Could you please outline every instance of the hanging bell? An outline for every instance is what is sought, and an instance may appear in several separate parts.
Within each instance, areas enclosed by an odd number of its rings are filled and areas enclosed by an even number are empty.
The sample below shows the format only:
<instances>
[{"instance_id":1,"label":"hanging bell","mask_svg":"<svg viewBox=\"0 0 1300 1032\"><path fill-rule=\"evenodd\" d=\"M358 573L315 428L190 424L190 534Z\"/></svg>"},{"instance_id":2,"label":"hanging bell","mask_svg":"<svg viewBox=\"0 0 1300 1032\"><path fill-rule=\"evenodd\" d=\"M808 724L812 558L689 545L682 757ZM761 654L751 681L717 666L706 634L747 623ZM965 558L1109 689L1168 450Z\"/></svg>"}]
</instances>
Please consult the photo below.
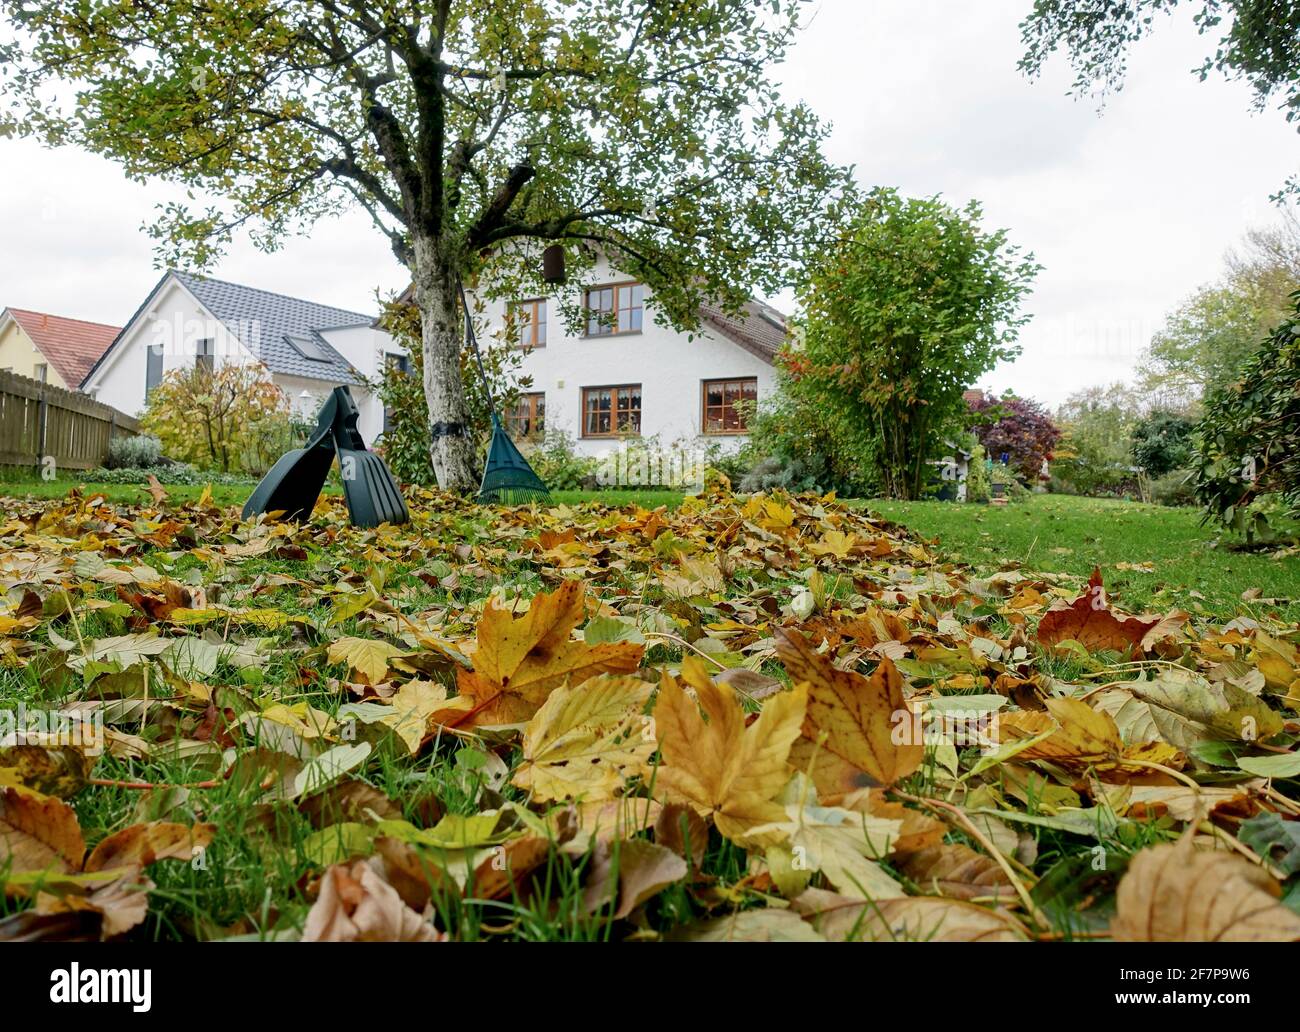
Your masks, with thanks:
<instances>
[{"instance_id":1,"label":"hanging bell","mask_svg":"<svg viewBox=\"0 0 1300 1032\"><path fill-rule=\"evenodd\" d=\"M542 279L549 284L562 284L566 281L565 258L565 252L563 246L558 244L554 244L545 248L542 254Z\"/></svg>"}]
</instances>

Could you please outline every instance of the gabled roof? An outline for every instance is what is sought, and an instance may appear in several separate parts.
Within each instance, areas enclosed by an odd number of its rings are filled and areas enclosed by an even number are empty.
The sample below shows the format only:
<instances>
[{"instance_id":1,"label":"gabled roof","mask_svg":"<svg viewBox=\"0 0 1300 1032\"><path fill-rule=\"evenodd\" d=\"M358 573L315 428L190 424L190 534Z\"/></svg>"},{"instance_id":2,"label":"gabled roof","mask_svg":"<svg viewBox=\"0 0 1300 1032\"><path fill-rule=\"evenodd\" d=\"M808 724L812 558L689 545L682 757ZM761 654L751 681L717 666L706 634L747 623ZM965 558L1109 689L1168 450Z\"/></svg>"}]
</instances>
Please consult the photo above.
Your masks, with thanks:
<instances>
[{"instance_id":1,"label":"gabled roof","mask_svg":"<svg viewBox=\"0 0 1300 1032\"><path fill-rule=\"evenodd\" d=\"M75 389L98 359L107 349L120 331L120 327L10 307L4 310L21 328L66 384Z\"/></svg>"},{"instance_id":2,"label":"gabled roof","mask_svg":"<svg viewBox=\"0 0 1300 1032\"><path fill-rule=\"evenodd\" d=\"M345 383L358 383L361 375L325 339L319 331L343 327L371 325L373 316L186 272L173 271L172 275L215 317L274 373ZM290 338L305 338L316 345L325 360L317 362L304 354L314 349L296 346Z\"/></svg>"},{"instance_id":3,"label":"gabled roof","mask_svg":"<svg viewBox=\"0 0 1300 1032\"><path fill-rule=\"evenodd\" d=\"M730 315L715 305L707 304L701 306L700 313L703 322L719 331L728 339L770 364L784 345L789 333L784 315L765 303L752 299L744 305L738 315Z\"/></svg>"},{"instance_id":4,"label":"gabled roof","mask_svg":"<svg viewBox=\"0 0 1300 1032\"><path fill-rule=\"evenodd\" d=\"M699 313L702 323L718 331L727 339L745 349L769 364L773 363L777 354L785 344L789 334L785 315L773 307L754 298L743 306L739 315L729 315L720 307L707 303L700 306ZM414 300L414 286L410 283L396 299L398 303L411 304Z\"/></svg>"}]
</instances>

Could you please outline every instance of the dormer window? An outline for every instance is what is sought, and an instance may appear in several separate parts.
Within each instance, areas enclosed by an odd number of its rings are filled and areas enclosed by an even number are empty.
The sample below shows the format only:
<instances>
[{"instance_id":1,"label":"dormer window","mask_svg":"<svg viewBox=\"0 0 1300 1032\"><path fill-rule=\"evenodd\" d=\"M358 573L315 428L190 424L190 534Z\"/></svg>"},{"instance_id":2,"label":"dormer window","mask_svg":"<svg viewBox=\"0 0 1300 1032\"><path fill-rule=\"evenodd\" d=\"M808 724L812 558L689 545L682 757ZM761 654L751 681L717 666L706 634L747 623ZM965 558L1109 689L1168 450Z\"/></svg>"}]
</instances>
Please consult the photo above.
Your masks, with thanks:
<instances>
[{"instance_id":1,"label":"dormer window","mask_svg":"<svg viewBox=\"0 0 1300 1032\"><path fill-rule=\"evenodd\" d=\"M296 335L286 335L284 339L299 355L310 361L323 363L331 361L331 356L318 341L311 337Z\"/></svg>"}]
</instances>

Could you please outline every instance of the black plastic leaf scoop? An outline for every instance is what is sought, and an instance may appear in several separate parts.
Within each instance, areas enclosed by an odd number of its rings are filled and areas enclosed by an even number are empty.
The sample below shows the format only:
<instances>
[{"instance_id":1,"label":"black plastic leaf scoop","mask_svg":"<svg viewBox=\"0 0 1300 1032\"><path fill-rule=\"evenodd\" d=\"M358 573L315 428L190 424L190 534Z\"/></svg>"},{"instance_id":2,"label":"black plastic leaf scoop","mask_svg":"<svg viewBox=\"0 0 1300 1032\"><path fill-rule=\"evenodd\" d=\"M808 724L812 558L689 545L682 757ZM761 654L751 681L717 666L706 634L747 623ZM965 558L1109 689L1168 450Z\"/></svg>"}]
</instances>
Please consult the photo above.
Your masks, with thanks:
<instances>
[{"instance_id":1,"label":"black plastic leaf scoop","mask_svg":"<svg viewBox=\"0 0 1300 1032\"><path fill-rule=\"evenodd\" d=\"M357 428L359 412L347 387L337 387L333 393L337 401L333 435L343 483L345 499L352 524L361 527L374 527L382 523L399 524L407 522L409 514L399 488L391 472L381 457L367 448Z\"/></svg>"},{"instance_id":2,"label":"black plastic leaf scoop","mask_svg":"<svg viewBox=\"0 0 1300 1032\"><path fill-rule=\"evenodd\" d=\"M334 459L338 458L351 523L361 527L373 527L385 522L396 524L408 522L409 514L395 479L381 457L367 449L356 425L359 413L348 387L335 388L320 410L316 428L306 446L283 455L254 490L243 509L245 519L264 513L282 511L285 519L306 520L312 512Z\"/></svg>"}]
</instances>

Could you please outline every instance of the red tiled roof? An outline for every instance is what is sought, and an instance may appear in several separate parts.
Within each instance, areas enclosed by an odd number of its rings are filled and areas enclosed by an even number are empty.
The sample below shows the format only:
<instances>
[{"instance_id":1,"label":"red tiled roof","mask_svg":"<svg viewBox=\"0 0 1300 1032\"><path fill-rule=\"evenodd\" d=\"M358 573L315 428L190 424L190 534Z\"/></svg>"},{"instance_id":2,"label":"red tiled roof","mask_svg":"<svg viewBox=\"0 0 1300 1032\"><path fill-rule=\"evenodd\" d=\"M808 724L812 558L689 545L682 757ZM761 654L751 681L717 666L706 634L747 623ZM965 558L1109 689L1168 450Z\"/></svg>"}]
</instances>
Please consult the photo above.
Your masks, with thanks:
<instances>
[{"instance_id":1,"label":"red tiled roof","mask_svg":"<svg viewBox=\"0 0 1300 1032\"><path fill-rule=\"evenodd\" d=\"M70 389L76 390L95 362L116 338L121 328L107 325L10 307L6 309L57 372Z\"/></svg>"},{"instance_id":2,"label":"red tiled roof","mask_svg":"<svg viewBox=\"0 0 1300 1032\"><path fill-rule=\"evenodd\" d=\"M752 300L744 305L739 316L728 314L718 307L707 304L701 306L700 313L704 322L721 332L725 337L769 363L773 362L776 355L785 344L788 334L784 316L776 310L758 301Z\"/></svg>"}]
</instances>

